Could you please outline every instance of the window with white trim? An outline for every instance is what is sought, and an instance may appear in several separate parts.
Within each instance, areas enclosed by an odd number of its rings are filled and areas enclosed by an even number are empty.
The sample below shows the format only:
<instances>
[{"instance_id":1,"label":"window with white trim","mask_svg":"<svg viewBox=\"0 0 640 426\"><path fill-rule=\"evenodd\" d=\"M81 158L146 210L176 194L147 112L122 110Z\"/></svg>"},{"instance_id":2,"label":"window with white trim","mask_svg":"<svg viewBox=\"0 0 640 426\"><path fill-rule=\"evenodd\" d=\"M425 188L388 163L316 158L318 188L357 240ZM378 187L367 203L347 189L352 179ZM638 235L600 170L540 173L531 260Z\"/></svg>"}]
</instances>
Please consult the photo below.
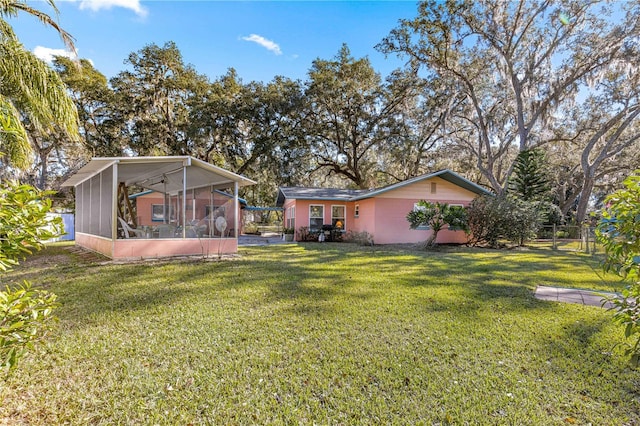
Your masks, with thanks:
<instances>
[{"instance_id":1,"label":"window with white trim","mask_svg":"<svg viewBox=\"0 0 640 426\"><path fill-rule=\"evenodd\" d=\"M356 204L354 208L354 217L357 218L359 217L359 204Z\"/></svg>"},{"instance_id":2,"label":"window with white trim","mask_svg":"<svg viewBox=\"0 0 640 426\"><path fill-rule=\"evenodd\" d=\"M414 211L425 211L426 209L426 207L418 203L414 203L413 210ZM430 226L426 225L421 225L417 227L414 229L421 230L427 230L431 229Z\"/></svg>"},{"instance_id":3,"label":"window with white trim","mask_svg":"<svg viewBox=\"0 0 640 426\"><path fill-rule=\"evenodd\" d=\"M333 227L337 229L344 230L346 225L346 207L343 205L332 205L332 222Z\"/></svg>"},{"instance_id":4,"label":"window with white trim","mask_svg":"<svg viewBox=\"0 0 640 426\"><path fill-rule=\"evenodd\" d=\"M322 229L322 225L324 224L324 205L309 205L309 230L318 230Z\"/></svg>"},{"instance_id":5,"label":"window with white trim","mask_svg":"<svg viewBox=\"0 0 640 426\"><path fill-rule=\"evenodd\" d=\"M175 221L175 211L172 205L152 204L151 207L152 211L151 212L151 220L154 222L162 222Z\"/></svg>"},{"instance_id":6,"label":"window with white trim","mask_svg":"<svg viewBox=\"0 0 640 426\"><path fill-rule=\"evenodd\" d=\"M295 206L292 206L287 209L286 227L289 228L295 229Z\"/></svg>"}]
</instances>

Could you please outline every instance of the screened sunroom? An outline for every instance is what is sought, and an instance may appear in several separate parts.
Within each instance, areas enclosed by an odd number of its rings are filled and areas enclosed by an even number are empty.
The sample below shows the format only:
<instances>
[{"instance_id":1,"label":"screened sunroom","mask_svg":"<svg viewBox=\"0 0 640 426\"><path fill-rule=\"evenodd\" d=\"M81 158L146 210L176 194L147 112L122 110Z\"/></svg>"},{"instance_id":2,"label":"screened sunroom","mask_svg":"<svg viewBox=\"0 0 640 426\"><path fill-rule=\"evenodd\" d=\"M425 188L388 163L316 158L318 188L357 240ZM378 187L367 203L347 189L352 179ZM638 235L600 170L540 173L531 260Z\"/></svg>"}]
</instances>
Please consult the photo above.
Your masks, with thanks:
<instances>
[{"instance_id":1,"label":"screened sunroom","mask_svg":"<svg viewBox=\"0 0 640 426\"><path fill-rule=\"evenodd\" d=\"M103 254L113 259L136 259L175 256L210 256L237 252L237 238L240 231L240 207L238 195L239 188L255 184L252 180L194 158L186 156L166 157L128 157L94 158L62 185L75 187L76 207L76 244L83 247Z\"/></svg>"}]
</instances>

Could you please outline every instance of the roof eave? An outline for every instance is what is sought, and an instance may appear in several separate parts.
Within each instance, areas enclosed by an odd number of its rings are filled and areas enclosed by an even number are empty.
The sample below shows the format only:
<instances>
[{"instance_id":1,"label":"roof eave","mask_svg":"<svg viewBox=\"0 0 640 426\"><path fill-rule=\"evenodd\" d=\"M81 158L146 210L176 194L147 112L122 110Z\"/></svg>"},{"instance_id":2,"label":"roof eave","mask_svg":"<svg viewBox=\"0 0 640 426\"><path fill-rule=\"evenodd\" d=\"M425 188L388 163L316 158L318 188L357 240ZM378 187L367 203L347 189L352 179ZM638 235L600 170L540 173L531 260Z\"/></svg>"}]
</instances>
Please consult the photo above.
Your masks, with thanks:
<instances>
[{"instance_id":1,"label":"roof eave","mask_svg":"<svg viewBox=\"0 0 640 426\"><path fill-rule=\"evenodd\" d=\"M227 179L226 183L230 184L237 182L240 187L248 186L257 184L257 182L245 177L189 156L165 156L161 157L95 157L75 174L65 181L62 185L63 187L76 186L96 175L113 164L118 163L126 164L129 163L165 163L173 161L182 161L184 166L196 166L223 177ZM97 167L101 162L103 165ZM83 169L87 170L83 173Z\"/></svg>"}]
</instances>

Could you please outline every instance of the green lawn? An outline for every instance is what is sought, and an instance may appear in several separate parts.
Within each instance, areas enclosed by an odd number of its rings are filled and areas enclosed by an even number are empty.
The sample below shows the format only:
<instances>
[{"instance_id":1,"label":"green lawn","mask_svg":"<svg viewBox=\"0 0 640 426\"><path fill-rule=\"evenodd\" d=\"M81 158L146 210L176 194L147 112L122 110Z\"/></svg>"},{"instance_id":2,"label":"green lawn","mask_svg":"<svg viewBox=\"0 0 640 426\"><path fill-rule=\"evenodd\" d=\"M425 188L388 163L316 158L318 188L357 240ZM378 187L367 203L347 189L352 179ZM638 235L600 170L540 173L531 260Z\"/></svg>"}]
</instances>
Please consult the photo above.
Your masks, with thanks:
<instances>
[{"instance_id":1,"label":"green lawn","mask_svg":"<svg viewBox=\"0 0 640 426\"><path fill-rule=\"evenodd\" d=\"M328 243L241 248L241 259L222 261L178 261L121 265L89 264L56 245L10 274L12 280L27 278L57 293L62 304L56 313L60 319L53 334L37 352L25 358L9 381L0 384L0 424L150 424L173 425L202 424L545 424L638 424L640 417L640 371L631 369L614 345L622 341L622 330L610 322L611 313L599 308L538 301L531 296L536 284L612 290L616 285L599 280L597 260L586 255L539 250L497 251L461 248L430 252Z\"/></svg>"}]
</instances>

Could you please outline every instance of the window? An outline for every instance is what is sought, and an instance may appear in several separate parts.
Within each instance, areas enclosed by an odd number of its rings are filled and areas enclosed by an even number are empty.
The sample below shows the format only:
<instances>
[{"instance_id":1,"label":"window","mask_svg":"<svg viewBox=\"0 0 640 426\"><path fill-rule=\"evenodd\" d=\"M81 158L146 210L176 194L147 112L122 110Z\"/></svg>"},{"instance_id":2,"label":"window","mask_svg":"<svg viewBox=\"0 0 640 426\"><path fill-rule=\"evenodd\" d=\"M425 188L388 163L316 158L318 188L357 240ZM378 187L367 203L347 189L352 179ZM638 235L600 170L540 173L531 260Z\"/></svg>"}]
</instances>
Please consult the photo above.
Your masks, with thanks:
<instances>
[{"instance_id":1,"label":"window","mask_svg":"<svg viewBox=\"0 0 640 426\"><path fill-rule=\"evenodd\" d=\"M435 194L437 190L437 186L436 182L431 182L431 194Z\"/></svg>"},{"instance_id":2,"label":"window","mask_svg":"<svg viewBox=\"0 0 640 426\"><path fill-rule=\"evenodd\" d=\"M413 210L414 211L425 211L426 209L426 207L421 205L418 204L420 203L414 203Z\"/></svg>"},{"instance_id":3,"label":"window","mask_svg":"<svg viewBox=\"0 0 640 426\"><path fill-rule=\"evenodd\" d=\"M152 204L151 206L152 210L151 215L151 220L155 222L165 222L165 211L168 217L167 220L170 221L175 221L175 212L172 206L168 205L164 206L161 204Z\"/></svg>"},{"instance_id":4,"label":"window","mask_svg":"<svg viewBox=\"0 0 640 426\"><path fill-rule=\"evenodd\" d=\"M414 203L413 211L425 211L426 209L426 207L421 205L418 204L420 203ZM431 228L427 225L421 225L417 227L414 229L421 230L428 230Z\"/></svg>"},{"instance_id":5,"label":"window","mask_svg":"<svg viewBox=\"0 0 640 426\"><path fill-rule=\"evenodd\" d=\"M354 210L354 217L358 218L359 216L359 206L360 205L356 204Z\"/></svg>"},{"instance_id":6,"label":"window","mask_svg":"<svg viewBox=\"0 0 640 426\"><path fill-rule=\"evenodd\" d=\"M287 209L286 227L289 228L295 229L295 206L292 206Z\"/></svg>"},{"instance_id":7,"label":"window","mask_svg":"<svg viewBox=\"0 0 640 426\"><path fill-rule=\"evenodd\" d=\"M344 230L346 224L345 219L346 213L345 215L346 210L345 206L332 206L332 225L337 229Z\"/></svg>"},{"instance_id":8,"label":"window","mask_svg":"<svg viewBox=\"0 0 640 426\"><path fill-rule=\"evenodd\" d=\"M309 228L313 230L318 230L322 229L322 226L324 222L324 205L310 205L309 210Z\"/></svg>"}]
</instances>

